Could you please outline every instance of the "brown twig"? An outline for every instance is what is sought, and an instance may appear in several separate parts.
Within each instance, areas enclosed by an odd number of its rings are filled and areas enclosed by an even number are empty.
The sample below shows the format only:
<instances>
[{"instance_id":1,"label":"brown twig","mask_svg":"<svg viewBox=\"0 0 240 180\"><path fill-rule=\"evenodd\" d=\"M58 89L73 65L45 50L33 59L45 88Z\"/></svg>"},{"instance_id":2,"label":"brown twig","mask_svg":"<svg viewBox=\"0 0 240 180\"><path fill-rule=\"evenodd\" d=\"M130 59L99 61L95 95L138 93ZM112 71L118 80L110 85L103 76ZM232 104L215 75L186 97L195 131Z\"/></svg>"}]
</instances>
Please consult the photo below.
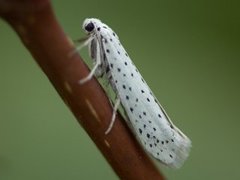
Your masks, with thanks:
<instances>
[{"instance_id":1,"label":"brown twig","mask_svg":"<svg viewBox=\"0 0 240 180\"><path fill-rule=\"evenodd\" d=\"M83 85L79 85L78 81L90 72L78 54L71 57L67 56L74 50L73 42L66 36L56 20L53 13L49 0L0 0L0 16L8 22L17 33L25 46L30 52L36 61L40 66L64 101L71 110L79 122L87 132L115 171L121 179L157 179L161 180L163 177L136 141L125 124L123 118L119 115L117 115L115 124L110 134L106 135L104 133L110 122L112 112L112 108L105 93L97 81L93 79L89 82Z\"/></svg>"}]
</instances>

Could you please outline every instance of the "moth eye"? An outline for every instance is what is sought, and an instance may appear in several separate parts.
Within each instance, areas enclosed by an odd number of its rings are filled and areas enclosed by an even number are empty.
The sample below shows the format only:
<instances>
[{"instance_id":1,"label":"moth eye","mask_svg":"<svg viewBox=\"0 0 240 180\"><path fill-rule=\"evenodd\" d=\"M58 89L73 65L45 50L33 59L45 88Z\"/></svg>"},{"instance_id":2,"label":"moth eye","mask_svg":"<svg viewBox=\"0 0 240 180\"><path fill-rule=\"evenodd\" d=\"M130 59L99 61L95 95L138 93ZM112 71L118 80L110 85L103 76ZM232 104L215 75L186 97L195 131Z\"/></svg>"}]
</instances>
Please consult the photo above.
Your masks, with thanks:
<instances>
[{"instance_id":1,"label":"moth eye","mask_svg":"<svg viewBox=\"0 0 240 180\"><path fill-rule=\"evenodd\" d=\"M95 28L93 23L91 22L89 23L85 26L85 30L89 32L90 32Z\"/></svg>"}]
</instances>

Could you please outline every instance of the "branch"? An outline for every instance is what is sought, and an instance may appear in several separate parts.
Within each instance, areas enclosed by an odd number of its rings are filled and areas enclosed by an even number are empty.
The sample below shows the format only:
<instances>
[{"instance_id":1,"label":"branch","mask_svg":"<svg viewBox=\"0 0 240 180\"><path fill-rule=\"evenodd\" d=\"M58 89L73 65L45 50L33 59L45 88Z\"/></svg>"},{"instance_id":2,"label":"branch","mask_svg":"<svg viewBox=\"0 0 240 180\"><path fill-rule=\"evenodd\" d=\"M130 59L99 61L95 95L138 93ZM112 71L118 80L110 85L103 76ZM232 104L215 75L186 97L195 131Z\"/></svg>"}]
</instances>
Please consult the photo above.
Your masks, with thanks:
<instances>
[{"instance_id":1,"label":"branch","mask_svg":"<svg viewBox=\"0 0 240 180\"><path fill-rule=\"evenodd\" d=\"M110 122L113 111L108 98L98 82L94 79L83 85L79 85L78 81L87 75L89 71L80 56L76 54L72 57L67 56L74 50L74 46L70 38L66 36L56 20L49 0L0 0L0 16L9 23L19 36L23 43L30 52L34 58L51 82L61 97L91 138L95 143L119 177L122 179L157 179L161 180L163 177L137 142L126 125L123 118L118 114L112 130L108 135L104 134Z\"/></svg>"}]
</instances>

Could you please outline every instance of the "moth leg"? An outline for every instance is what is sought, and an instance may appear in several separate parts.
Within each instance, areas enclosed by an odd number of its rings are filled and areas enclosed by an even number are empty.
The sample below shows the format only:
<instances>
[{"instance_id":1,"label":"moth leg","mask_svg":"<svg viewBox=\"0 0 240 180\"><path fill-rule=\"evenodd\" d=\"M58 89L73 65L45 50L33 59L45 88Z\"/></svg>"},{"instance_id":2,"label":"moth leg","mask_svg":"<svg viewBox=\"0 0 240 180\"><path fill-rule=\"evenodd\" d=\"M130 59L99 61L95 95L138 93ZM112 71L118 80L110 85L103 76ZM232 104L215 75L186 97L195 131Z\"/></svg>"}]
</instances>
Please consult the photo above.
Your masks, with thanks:
<instances>
[{"instance_id":1,"label":"moth leg","mask_svg":"<svg viewBox=\"0 0 240 180\"><path fill-rule=\"evenodd\" d=\"M91 80L91 79L95 73L98 67L100 67L101 63L101 57L99 44L97 42L96 46L97 44L96 49L96 62L93 68L89 74L84 78L79 81L80 84L83 84L90 80Z\"/></svg>"},{"instance_id":2,"label":"moth leg","mask_svg":"<svg viewBox=\"0 0 240 180\"><path fill-rule=\"evenodd\" d=\"M108 134L111 130L116 119L116 115L118 108L120 104L120 99L118 96L115 102L114 109L113 107L113 112L112 116L111 121L108 128L105 132L105 134Z\"/></svg>"},{"instance_id":3,"label":"moth leg","mask_svg":"<svg viewBox=\"0 0 240 180\"><path fill-rule=\"evenodd\" d=\"M79 51L84 47L88 45L94 38L94 36L89 37L87 40L83 40L84 42L79 46L74 49L76 50L73 50L73 51L69 53L69 57L71 57Z\"/></svg>"}]
</instances>

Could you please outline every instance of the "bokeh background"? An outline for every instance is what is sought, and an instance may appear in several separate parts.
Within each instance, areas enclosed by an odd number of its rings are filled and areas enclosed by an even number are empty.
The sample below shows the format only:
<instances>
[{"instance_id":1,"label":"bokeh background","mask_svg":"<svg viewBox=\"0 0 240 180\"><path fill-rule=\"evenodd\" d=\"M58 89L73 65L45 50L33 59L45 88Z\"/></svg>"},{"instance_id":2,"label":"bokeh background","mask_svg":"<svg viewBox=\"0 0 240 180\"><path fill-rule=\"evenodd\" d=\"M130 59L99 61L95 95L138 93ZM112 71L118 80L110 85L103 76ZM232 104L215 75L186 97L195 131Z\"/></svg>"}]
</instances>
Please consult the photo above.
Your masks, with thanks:
<instances>
[{"instance_id":1,"label":"bokeh background","mask_svg":"<svg viewBox=\"0 0 240 180\"><path fill-rule=\"evenodd\" d=\"M181 169L175 170L160 166L161 170L168 179L240 179L239 163L240 159L240 130L239 126L240 106L240 14L238 1L216 1L212 0L180 1L153 0L143 1L136 0L128 1L95 0L83 1L74 0L68 1L62 1L52 0L53 6L58 19L67 34L74 39L85 36L80 26L86 17L96 17L102 20L116 31L126 49L153 91L165 108L173 121L181 129L192 139L193 147L189 158ZM36 64L17 36L7 24L0 19L0 143L0 180L7 180L49 180L56 179L60 180L95 179L119 179L85 132L80 126L58 95L48 80ZM89 65L90 59L86 49L80 52Z\"/></svg>"}]
</instances>

